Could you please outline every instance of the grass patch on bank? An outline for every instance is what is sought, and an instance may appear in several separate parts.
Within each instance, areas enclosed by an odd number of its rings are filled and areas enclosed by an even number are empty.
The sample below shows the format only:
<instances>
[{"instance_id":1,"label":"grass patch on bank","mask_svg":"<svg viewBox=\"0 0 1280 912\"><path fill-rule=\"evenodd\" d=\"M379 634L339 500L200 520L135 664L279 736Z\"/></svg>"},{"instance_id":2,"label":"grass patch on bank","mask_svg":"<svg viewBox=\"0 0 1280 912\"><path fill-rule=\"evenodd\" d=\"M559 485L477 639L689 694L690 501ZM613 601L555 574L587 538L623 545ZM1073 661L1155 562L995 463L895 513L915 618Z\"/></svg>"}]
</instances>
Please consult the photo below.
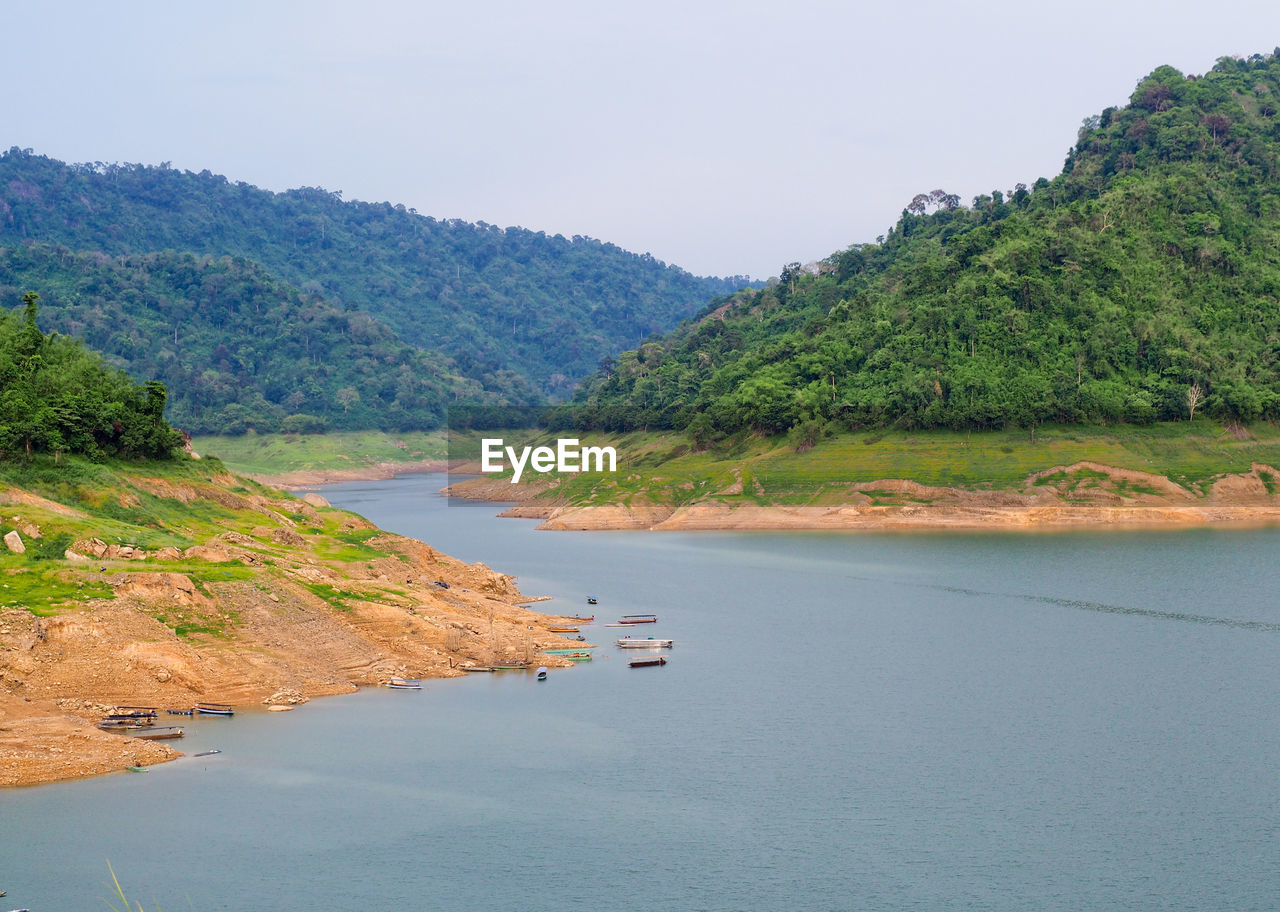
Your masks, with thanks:
<instances>
[{"instance_id":1,"label":"grass patch on bank","mask_svg":"<svg viewBox=\"0 0 1280 912\"><path fill-rule=\"evenodd\" d=\"M444 460L448 456L445 431L390 433L374 431L318 434L259 434L251 432L240 436L201 436L192 439L196 452L215 456L237 473L258 476L276 476L299 471L363 469L382 463L412 463L430 460Z\"/></svg>"},{"instance_id":2,"label":"grass patch on bank","mask_svg":"<svg viewBox=\"0 0 1280 912\"><path fill-rule=\"evenodd\" d=\"M801 453L785 439L740 435L697 452L681 434L641 433L580 435L582 445L613 445L619 454L616 473L562 474L557 487L541 496L575 504L629 504L643 500L675 506L700 500L790 505L834 503L849 499L850 485L903 478L923 485L971 490L1022 490L1032 474L1084 461L1163 476L1201 495L1219 475L1249 472L1253 463L1280 466L1280 428L1266 423L1243 429L1202 420L1143 426L1053 426L1037 428L1034 436L1022 429L977 432L882 430L838 433L820 439ZM1110 478L1090 469L1078 469L1068 478L1062 471L1034 483L1048 486L1068 482L1075 489ZM1159 493L1155 487L1125 480L1116 486L1123 497ZM928 501L879 490L865 492L877 503ZM555 436L516 432L521 445L554 446ZM1280 489L1278 479L1266 472L1268 490ZM523 480L538 478L527 470Z\"/></svg>"},{"instance_id":3,"label":"grass patch on bank","mask_svg":"<svg viewBox=\"0 0 1280 912\"><path fill-rule=\"evenodd\" d=\"M33 567L20 556L7 553L0 555L0 607L25 609L38 616L50 616L58 614L66 605L93 599L115 597L112 588L105 582L86 578L83 574L52 563Z\"/></svg>"}]
</instances>

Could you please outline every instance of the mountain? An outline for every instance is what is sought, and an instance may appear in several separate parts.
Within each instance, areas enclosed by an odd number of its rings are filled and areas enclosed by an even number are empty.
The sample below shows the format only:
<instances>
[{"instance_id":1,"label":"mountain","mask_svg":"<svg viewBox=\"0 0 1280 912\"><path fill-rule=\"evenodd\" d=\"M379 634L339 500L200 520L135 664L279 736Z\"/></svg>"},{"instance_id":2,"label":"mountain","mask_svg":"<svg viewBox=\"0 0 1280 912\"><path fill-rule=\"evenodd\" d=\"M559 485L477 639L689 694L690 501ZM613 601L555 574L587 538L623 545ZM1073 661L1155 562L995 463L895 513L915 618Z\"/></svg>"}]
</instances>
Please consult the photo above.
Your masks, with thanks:
<instances>
[{"instance_id":1,"label":"mountain","mask_svg":"<svg viewBox=\"0 0 1280 912\"><path fill-rule=\"evenodd\" d=\"M1139 82L1128 103L1086 120L1059 176L976 197L968 207L942 189L916 196L881 243L854 245L807 269L793 263L774 286L718 300L673 332L624 354L586 383L556 421L586 429L678 428L702 442L741 431L792 432L801 446L831 427L965 428L1030 427L1046 422L1151 422L1205 415L1238 422L1280 418L1280 63L1275 54L1224 59L1202 77L1163 66Z\"/></svg>"},{"instance_id":2,"label":"mountain","mask_svg":"<svg viewBox=\"0 0 1280 912\"><path fill-rule=\"evenodd\" d=\"M400 430L437 427L443 423L447 404L458 399L475 402L536 399L537 393L514 375L493 375L486 390L476 381L459 377L442 356L418 350L399 339L388 326L362 312L342 309L320 296L301 292L250 261L173 252L113 257L100 253L76 253L43 243L0 248L0 301L18 296L25 287L43 289L42 321L61 333L79 338L131 373L158 380L169 389L169 420L192 433L242 434L246 429L312 431L334 428Z\"/></svg>"},{"instance_id":3,"label":"mountain","mask_svg":"<svg viewBox=\"0 0 1280 912\"><path fill-rule=\"evenodd\" d=\"M291 304L374 318L360 324L392 348L400 341L424 352L433 385L452 390L435 404L457 400L470 389L482 389L498 400L522 404L565 395L605 358L696 312L709 298L747 285L745 277L699 278L671 265L587 237L562 238L520 228L437 220L389 203L343 202L340 194L309 187L275 194L204 171L198 174L162 166L96 163L72 165L16 148L0 156L1 302L12 307L28 287L46 294L44 316L55 329L71 333L84 316L64 311L91 296L103 326L132 319L124 302L93 290L124 283L134 285L149 311L127 344L102 344L125 368L143 374L134 352L160 348L185 313L199 312L226 336L197 333L168 347L188 375L213 370L220 385L241 390L241 398L216 398L214 412L239 403L269 427L299 410L284 401L294 390L258 383L253 373L239 370L243 350L260 349L271 341L234 313L223 314L224 295L209 296L204 277L182 270L147 289L145 258L155 256L172 265L174 253L191 254L202 269L240 274L255 290L244 290L241 303L261 295L290 298ZM313 396L305 407L338 425L352 425L352 407ZM31 257L49 285L29 286L33 274L17 267ZM356 388L363 402L372 402L354 378L339 389ZM337 317L331 321L339 336L349 327ZM409 364L403 358L391 365L393 374ZM120 266L114 273L103 272L111 260ZM214 357L220 344L232 357ZM172 300L179 314L166 314Z\"/></svg>"}]
</instances>

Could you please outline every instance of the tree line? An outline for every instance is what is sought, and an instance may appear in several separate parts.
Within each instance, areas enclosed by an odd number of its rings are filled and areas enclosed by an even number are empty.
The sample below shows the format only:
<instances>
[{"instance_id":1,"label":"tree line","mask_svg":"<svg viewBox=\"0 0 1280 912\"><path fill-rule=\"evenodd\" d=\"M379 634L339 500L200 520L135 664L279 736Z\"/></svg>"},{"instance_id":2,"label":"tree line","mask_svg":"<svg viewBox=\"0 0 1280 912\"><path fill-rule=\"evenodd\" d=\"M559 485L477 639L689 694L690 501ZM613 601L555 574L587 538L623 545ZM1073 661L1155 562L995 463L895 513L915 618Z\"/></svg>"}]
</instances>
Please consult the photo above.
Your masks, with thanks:
<instances>
[{"instance_id":1,"label":"tree line","mask_svg":"<svg viewBox=\"0 0 1280 912\"><path fill-rule=\"evenodd\" d=\"M29 460L38 453L52 454L57 458L70 453L98 460L108 457L135 459L168 459L183 443L182 436L163 419L167 397L165 385L152 381L139 385L120 370L110 367L77 340L55 333L43 334L37 326L39 295L30 291L23 296L22 311L0 309L0 460Z\"/></svg>"}]
</instances>

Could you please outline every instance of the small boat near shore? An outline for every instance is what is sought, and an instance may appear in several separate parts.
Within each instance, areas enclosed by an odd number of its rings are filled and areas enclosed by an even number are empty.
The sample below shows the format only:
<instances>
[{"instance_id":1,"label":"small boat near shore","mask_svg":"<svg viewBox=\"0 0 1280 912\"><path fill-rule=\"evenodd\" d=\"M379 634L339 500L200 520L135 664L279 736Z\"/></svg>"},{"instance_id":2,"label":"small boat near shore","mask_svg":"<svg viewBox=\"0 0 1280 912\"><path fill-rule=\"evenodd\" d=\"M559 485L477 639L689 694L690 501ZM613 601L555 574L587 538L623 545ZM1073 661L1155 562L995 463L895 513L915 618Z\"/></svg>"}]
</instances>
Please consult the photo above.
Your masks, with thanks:
<instances>
[{"instance_id":1,"label":"small boat near shore","mask_svg":"<svg viewBox=\"0 0 1280 912\"><path fill-rule=\"evenodd\" d=\"M543 681L547 680L548 672L547 668L544 666L538 668L536 675L538 681Z\"/></svg>"},{"instance_id":2,"label":"small boat near shore","mask_svg":"<svg viewBox=\"0 0 1280 912\"><path fill-rule=\"evenodd\" d=\"M129 715L122 716L113 714L108 716L97 723L97 727L103 730L140 730L148 728L154 725L154 720L148 717L137 717Z\"/></svg>"},{"instance_id":3,"label":"small boat near shore","mask_svg":"<svg viewBox=\"0 0 1280 912\"><path fill-rule=\"evenodd\" d=\"M656 666L664 666L668 660L664 657L655 657L653 658L646 658L629 660L628 665L633 668Z\"/></svg>"},{"instance_id":4,"label":"small boat near shore","mask_svg":"<svg viewBox=\"0 0 1280 912\"><path fill-rule=\"evenodd\" d=\"M627 636L616 641L616 645L622 648L671 648L673 645L673 639L663 639L651 637L645 638L634 638Z\"/></svg>"},{"instance_id":5,"label":"small boat near shore","mask_svg":"<svg viewBox=\"0 0 1280 912\"><path fill-rule=\"evenodd\" d=\"M620 619L619 623L623 625L632 625L639 624L656 623L658 619L656 615L652 614L643 614L639 615L628 615L624 616Z\"/></svg>"},{"instance_id":6,"label":"small boat near shore","mask_svg":"<svg viewBox=\"0 0 1280 912\"><path fill-rule=\"evenodd\" d=\"M220 749L213 749L205 751L199 752L192 755L194 757L204 757L219 754L222 752Z\"/></svg>"},{"instance_id":7,"label":"small boat near shore","mask_svg":"<svg viewBox=\"0 0 1280 912\"><path fill-rule=\"evenodd\" d=\"M184 729L178 726L164 726L139 730L139 733L132 736L137 739L151 741L176 739L184 737L185 734Z\"/></svg>"},{"instance_id":8,"label":"small boat near shore","mask_svg":"<svg viewBox=\"0 0 1280 912\"><path fill-rule=\"evenodd\" d=\"M543 654L552 655L571 656L576 654L580 654L586 650L595 649L595 646L583 645L578 647L568 648L559 648L542 650Z\"/></svg>"},{"instance_id":9,"label":"small boat near shore","mask_svg":"<svg viewBox=\"0 0 1280 912\"><path fill-rule=\"evenodd\" d=\"M194 710L190 709L166 709L166 713L171 715L192 716L194 715Z\"/></svg>"},{"instance_id":10,"label":"small boat near shore","mask_svg":"<svg viewBox=\"0 0 1280 912\"><path fill-rule=\"evenodd\" d=\"M577 626L553 625L545 628L548 632L557 633L576 633L580 632L580 628Z\"/></svg>"},{"instance_id":11,"label":"small boat near shore","mask_svg":"<svg viewBox=\"0 0 1280 912\"><path fill-rule=\"evenodd\" d=\"M415 679L403 678L395 677L386 682L387 687L395 689L421 689L421 679Z\"/></svg>"},{"instance_id":12,"label":"small boat near shore","mask_svg":"<svg viewBox=\"0 0 1280 912\"><path fill-rule=\"evenodd\" d=\"M587 616L572 615L574 616L569 616L574 620L582 624L589 624L595 621L595 615Z\"/></svg>"},{"instance_id":13,"label":"small boat near shore","mask_svg":"<svg viewBox=\"0 0 1280 912\"><path fill-rule=\"evenodd\" d=\"M476 672L490 673L495 672L494 668L490 666L474 665L468 666L459 666L459 670L465 672L478 673Z\"/></svg>"},{"instance_id":14,"label":"small boat near shore","mask_svg":"<svg viewBox=\"0 0 1280 912\"><path fill-rule=\"evenodd\" d=\"M234 710L230 704L203 702L195 704L194 711L201 714L208 714L226 716L234 716Z\"/></svg>"}]
</instances>

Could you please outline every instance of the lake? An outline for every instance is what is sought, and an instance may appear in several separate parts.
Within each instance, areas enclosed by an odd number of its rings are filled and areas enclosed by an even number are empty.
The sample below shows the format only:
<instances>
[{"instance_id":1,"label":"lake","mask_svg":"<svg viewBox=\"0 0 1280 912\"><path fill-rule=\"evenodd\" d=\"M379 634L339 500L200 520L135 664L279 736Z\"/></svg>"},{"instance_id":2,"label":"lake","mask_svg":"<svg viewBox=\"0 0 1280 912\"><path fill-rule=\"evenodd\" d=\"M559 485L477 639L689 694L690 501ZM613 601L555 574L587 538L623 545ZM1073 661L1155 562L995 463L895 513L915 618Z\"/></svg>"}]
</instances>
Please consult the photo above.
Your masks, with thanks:
<instances>
[{"instance_id":1,"label":"lake","mask_svg":"<svg viewBox=\"0 0 1280 912\"><path fill-rule=\"evenodd\" d=\"M661 617L648 634L676 639L665 668L631 669L611 642L620 631L588 627L598 658L539 682L518 672L426 683L421 691L372 690L312 702L292 713L192 719L184 751L222 750L132 774L0 792L0 889L33 912L109 908L110 862L131 900L148 910L326 909L769 910L1275 909L1280 891L1280 530L982 534L534 532L535 521L494 518L499 507L441 499L442 475L325 487L329 500L463 559L516 575L525 595L554 595L549 611L596 614L599 622L648 611Z\"/></svg>"}]
</instances>

